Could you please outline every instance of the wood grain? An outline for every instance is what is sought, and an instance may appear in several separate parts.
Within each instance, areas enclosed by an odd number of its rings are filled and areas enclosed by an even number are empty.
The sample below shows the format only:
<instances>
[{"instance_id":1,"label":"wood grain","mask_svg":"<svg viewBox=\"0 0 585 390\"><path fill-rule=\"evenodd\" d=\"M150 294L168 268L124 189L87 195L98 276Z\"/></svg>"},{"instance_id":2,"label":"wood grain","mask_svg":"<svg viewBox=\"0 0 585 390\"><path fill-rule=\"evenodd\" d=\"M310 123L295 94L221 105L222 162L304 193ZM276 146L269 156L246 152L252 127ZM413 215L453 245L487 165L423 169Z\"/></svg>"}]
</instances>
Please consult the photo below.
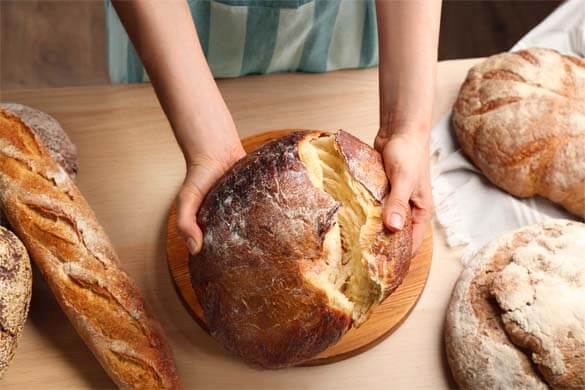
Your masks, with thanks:
<instances>
[{"instance_id":1,"label":"wood grain","mask_svg":"<svg viewBox=\"0 0 585 390\"><path fill-rule=\"evenodd\" d=\"M442 325L452 286L462 269L455 250L446 247L441 231L433 230L433 265L423 294L409 317L393 334L366 352L334 364L273 371L257 370L226 353L194 322L177 297L168 269L165 251L168 211L185 174L185 163L151 86L139 85L84 87L2 92L1 99L36 107L56 117L67 131L78 148L80 169L77 183L115 246L123 266L134 279L162 324L174 351L181 379L186 389L247 389L252 390L297 389L336 390L355 389L443 389L452 388L443 352ZM346 129L370 144L379 126L377 69L356 71L342 71L323 74L293 74L252 77L219 81L219 87L234 118L241 138L256 134L269 129L292 128ZM30 313L13 362L0 382L1 389L56 389L113 388L113 384L62 313L39 272L33 274L33 293ZM451 106L468 69L479 60L440 62L438 69L433 121L437 121Z\"/></svg>"},{"instance_id":2,"label":"wood grain","mask_svg":"<svg viewBox=\"0 0 585 390\"><path fill-rule=\"evenodd\" d=\"M429 230L417 255L412 259L408 274L397 290L380 305L373 310L369 319L358 328L353 328L346 333L339 342L329 348L314 358L302 363L309 366L333 363L354 356L369 349L387 337L403 322L414 307L423 291L430 271L432 259L432 231ZM167 224L166 250L169 269L177 291L188 311L198 324L207 332L208 330L203 310L192 287L188 263L188 250L184 242L178 235L176 228L176 206L174 202L171 208ZM254 150L270 140L290 133L290 130L278 130L263 133L246 138L241 142L247 152Z\"/></svg>"}]
</instances>

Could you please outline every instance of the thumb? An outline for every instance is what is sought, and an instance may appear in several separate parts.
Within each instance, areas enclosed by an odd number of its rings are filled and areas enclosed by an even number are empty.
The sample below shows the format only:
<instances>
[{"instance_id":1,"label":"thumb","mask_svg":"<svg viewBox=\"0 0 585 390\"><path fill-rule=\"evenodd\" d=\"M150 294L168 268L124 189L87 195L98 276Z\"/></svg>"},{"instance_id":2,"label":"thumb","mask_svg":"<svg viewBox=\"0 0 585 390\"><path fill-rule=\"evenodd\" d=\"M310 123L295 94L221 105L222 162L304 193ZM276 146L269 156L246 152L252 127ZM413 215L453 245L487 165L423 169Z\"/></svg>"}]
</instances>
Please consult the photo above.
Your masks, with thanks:
<instances>
[{"instance_id":1,"label":"thumb","mask_svg":"<svg viewBox=\"0 0 585 390\"><path fill-rule=\"evenodd\" d=\"M191 255L195 255L201 251L203 239L203 235L201 230L197 223L197 214L206 194L221 176L220 170L209 169L209 167L196 166L189 168L183 184L181 187L177 196L177 229L179 234L188 246Z\"/></svg>"},{"instance_id":2,"label":"thumb","mask_svg":"<svg viewBox=\"0 0 585 390\"><path fill-rule=\"evenodd\" d=\"M392 231L398 231L403 228L406 218L410 211L410 207L409 200L413 191L406 180L402 180L398 177L392 184L390 193L386 198L384 202L383 215L383 220L386 227Z\"/></svg>"}]
</instances>

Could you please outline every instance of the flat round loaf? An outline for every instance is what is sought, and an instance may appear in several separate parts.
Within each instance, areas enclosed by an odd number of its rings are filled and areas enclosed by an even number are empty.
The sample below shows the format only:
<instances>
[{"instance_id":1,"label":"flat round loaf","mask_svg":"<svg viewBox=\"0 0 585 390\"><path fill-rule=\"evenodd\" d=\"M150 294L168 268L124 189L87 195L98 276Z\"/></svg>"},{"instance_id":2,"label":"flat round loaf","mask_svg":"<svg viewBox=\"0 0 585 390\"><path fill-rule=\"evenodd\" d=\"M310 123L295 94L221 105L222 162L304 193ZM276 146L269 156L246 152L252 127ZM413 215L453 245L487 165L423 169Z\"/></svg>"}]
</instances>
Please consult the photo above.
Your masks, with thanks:
<instances>
[{"instance_id":1,"label":"flat round loaf","mask_svg":"<svg viewBox=\"0 0 585 390\"><path fill-rule=\"evenodd\" d=\"M534 48L520 51L495 55L472 68L462 86L453 109L452 122L463 151L488 178L493 183L508 192L519 197L543 196L581 217L585 216L585 59L560 54L554 50Z\"/></svg>"},{"instance_id":2,"label":"flat round loaf","mask_svg":"<svg viewBox=\"0 0 585 390\"><path fill-rule=\"evenodd\" d=\"M32 282L32 276L30 262L27 251L24 246L14 234L5 228L0 226L0 379L4 373L13 357L28 311L31 296Z\"/></svg>"},{"instance_id":3,"label":"flat round loaf","mask_svg":"<svg viewBox=\"0 0 585 390\"><path fill-rule=\"evenodd\" d=\"M210 332L224 347L251 363L268 368L276 368L294 365L314 356L336 342L352 325L358 325L366 320L371 309L395 290L402 281L410 265L412 224L410 215L402 232L392 234L383 226L381 202L389 189L380 154L343 130L333 134L314 131L299 131L267 143L238 162L217 184L207 196L197 217L204 234L204 243L200 254L189 259L193 287L202 306Z\"/></svg>"},{"instance_id":4,"label":"flat round loaf","mask_svg":"<svg viewBox=\"0 0 585 390\"><path fill-rule=\"evenodd\" d=\"M467 265L456 285L447 312L445 334L448 361L455 380L462 388L475 389L544 389L548 387L580 389L585 388L585 224L566 220L550 220L543 223L518 230L488 244Z\"/></svg>"}]
</instances>

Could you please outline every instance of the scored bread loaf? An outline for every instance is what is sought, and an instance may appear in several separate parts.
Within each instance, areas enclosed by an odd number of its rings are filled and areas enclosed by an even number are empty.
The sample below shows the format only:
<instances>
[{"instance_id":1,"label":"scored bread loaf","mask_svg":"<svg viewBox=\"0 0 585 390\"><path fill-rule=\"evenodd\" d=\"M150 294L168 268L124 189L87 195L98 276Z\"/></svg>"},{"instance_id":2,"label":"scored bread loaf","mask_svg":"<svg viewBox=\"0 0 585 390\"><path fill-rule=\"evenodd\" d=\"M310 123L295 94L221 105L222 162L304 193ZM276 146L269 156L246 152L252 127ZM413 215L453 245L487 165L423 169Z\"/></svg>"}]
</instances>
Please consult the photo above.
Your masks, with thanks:
<instances>
[{"instance_id":1,"label":"scored bread loaf","mask_svg":"<svg viewBox=\"0 0 585 390\"><path fill-rule=\"evenodd\" d=\"M574 214L585 218L585 119L585 59L561 54L551 49L532 48L525 50L494 55L472 68L462 86L453 109L452 122L463 151L488 178L491 182L517 197L528 197L539 195L561 205Z\"/></svg>"},{"instance_id":2,"label":"scored bread loaf","mask_svg":"<svg viewBox=\"0 0 585 390\"><path fill-rule=\"evenodd\" d=\"M585 224L566 220L549 220L542 223L517 230L489 243L469 262L455 286L446 317L445 336L448 363L457 382L464 389L544 389L548 388L585 389Z\"/></svg>"},{"instance_id":3,"label":"scored bread loaf","mask_svg":"<svg viewBox=\"0 0 585 390\"><path fill-rule=\"evenodd\" d=\"M297 131L268 143L249 154L228 171L207 195L198 215L199 224L204 234L202 251L190 260L192 283L202 308L210 332L224 347L254 364L269 368L292 366L313 357L335 343L353 326L358 326L367 320L369 313L401 284L409 268L412 248L412 220L409 214L402 231L392 233L382 223L382 202L389 188L380 153L346 132Z\"/></svg>"},{"instance_id":4,"label":"scored bread loaf","mask_svg":"<svg viewBox=\"0 0 585 390\"><path fill-rule=\"evenodd\" d=\"M26 250L21 241L11 232L5 228L0 226L0 378L2 377L12 359L26 319L30 302L32 285L32 277L30 261Z\"/></svg>"},{"instance_id":5,"label":"scored bread loaf","mask_svg":"<svg viewBox=\"0 0 585 390\"><path fill-rule=\"evenodd\" d=\"M178 388L179 382L171 349L164 337L161 326L149 310L134 283L120 267L118 258L110 241L83 196L63 169L55 163L34 132L17 117L0 109L0 202L12 228L25 245L30 255L41 271L60 305L78 332L116 384L124 388Z\"/></svg>"},{"instance_id":6,"label":"scored bread loaf","mask_svg":"<svg viewBox=\"0 0 585 390\"><path fill-rule=\"evenodd\" d=\"M70 139L66 132L57 120L50 115L40 110L31 107L16 103L0 103L1 108L19 117L28 127L32 129L42 142L47 149L52 158L63 168L72 179L75 179L78 171L77 152L76 146Z\"/></svg>"},{"instance_id":7,"label":"scored bread loaf","mask_svg":"<svg viewBox=\"0 0 585 390\"><path fill-rule=\"evenodd\" d=\"M78 170L76 146L72 143L67 134L56 119L44 112L34 108L15 103L0 103L0 108L5 110L19 117L27 126L33 130L48 150L51 156L68 174L74 180ZM0 226L8 226L6 220L0 208Z\"/></svg>"}]
</instances>

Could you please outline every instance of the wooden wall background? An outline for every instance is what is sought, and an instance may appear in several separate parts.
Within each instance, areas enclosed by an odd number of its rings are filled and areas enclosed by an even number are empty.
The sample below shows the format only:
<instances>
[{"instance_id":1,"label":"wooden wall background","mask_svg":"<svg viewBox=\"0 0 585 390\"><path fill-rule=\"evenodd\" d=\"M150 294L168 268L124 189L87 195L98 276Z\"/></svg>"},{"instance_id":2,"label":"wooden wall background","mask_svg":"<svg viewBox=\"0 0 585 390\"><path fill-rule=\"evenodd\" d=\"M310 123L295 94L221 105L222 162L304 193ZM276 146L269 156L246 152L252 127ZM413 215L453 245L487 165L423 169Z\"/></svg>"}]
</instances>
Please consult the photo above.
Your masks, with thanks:
<instances>
[{"instance_id":1,"label":"wooden wall background","mask_svg":"<svg viewBox=\"0 0 585 390\"><path fill-rule=\"evenodd\" d=\"M45 87L101 84L109 82L106 66L104 7L103 0L0 0L0 90ZM469 1L444 1L443 8L439 54L440 60L485 56L509 49L514 43L558 6L558 1Z\"/></svg>"}]
</instances>

